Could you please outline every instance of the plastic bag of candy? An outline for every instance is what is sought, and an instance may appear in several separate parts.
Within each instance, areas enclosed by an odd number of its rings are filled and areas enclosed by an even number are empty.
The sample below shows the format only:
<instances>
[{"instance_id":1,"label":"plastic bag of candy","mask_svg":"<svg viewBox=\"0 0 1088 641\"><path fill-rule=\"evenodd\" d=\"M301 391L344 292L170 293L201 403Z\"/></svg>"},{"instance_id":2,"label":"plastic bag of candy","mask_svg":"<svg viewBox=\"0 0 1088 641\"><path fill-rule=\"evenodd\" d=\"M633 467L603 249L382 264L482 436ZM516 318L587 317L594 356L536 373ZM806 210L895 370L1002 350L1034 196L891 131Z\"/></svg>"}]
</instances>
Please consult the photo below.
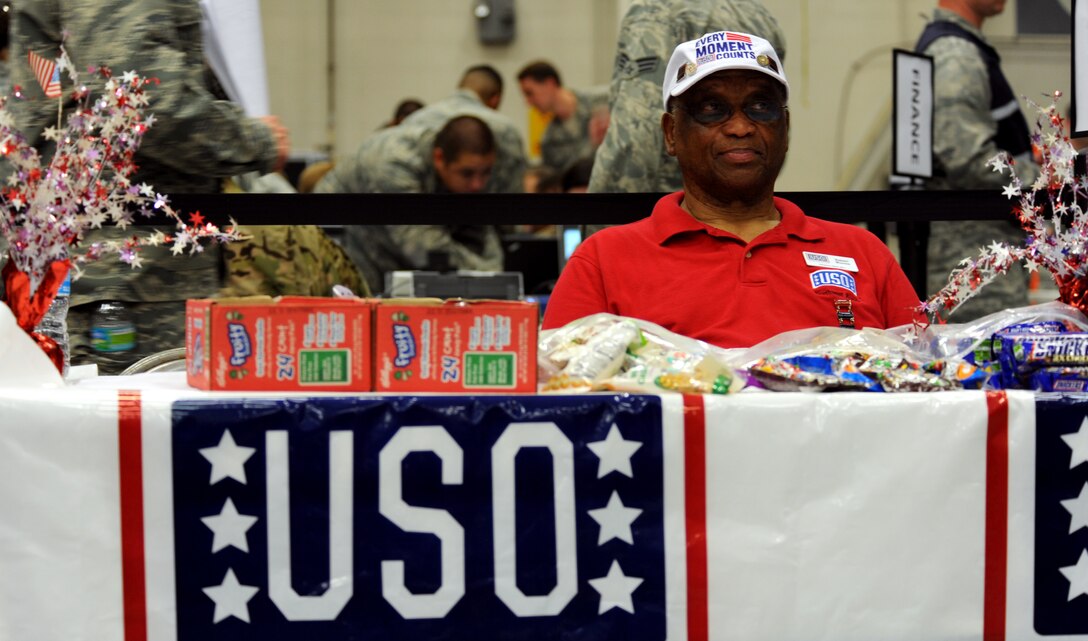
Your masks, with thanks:
<instances>
[{"instance_id":1,"label":"plastic bag of candy","mask_svg":"<svg viewBox=\"0 0 1088 641\"><path fill-rule=\"evenodd\" d=\"M802 391L815 392L848 391L901 392L977 389L984 385L988 374L975 366L960 359L934 359L910 346L901 332L868 328L860 330L830 327L821 327L782 333L745 351L742 356L750 385L774 391Z\"/></svg>"},{"instance_id":2,"label":"plastic bag of candy","mask_svg":"<svg viewBox=\"0 0 1088 641\"><path fill-rule=\"evenodd\" d=\"M933 325L918 333L916 344L923 346L936 358L960 359L977 366L990 374L986 387L992 389L1049 389L1054 381L1066 377L1073 382L1078 374L1051 371L1050 376L1040 376L1038 384L1032 381L1032 374L1038 369L1080 367L1088 365L1088 318L1076 308L1057 301L1047 303L1004 310L964 324Z\"/></svg>"},{"instance_id":3,"label":"plastic bag of candy","mask_svg":"<svg viewBox=\"0 0 1088 641\"><path fill-rule=\"evenodd\" d=\"M990 350L992 337L1001 331L1018 326L1040 325L1052 330L1059 326L1066 331L1088 331L1088 318L1075 307L1056 301L1041 304L1003 310L966 323L933 324L920 331L912 344L936 358L963 358L969 360L994 360L986 350ZM985 351L976 354L980 348Z\"/></svg>"},{"instance_id":4,"label":"plastic bag of candy","mask_svg":"<svg viewBox=\"0 0 1088 641\"><path fill-rule=\"evenodd\" d=\"M647 321L602 313L575 320L563 327L542 332L538 346L538 376L540 392L623 391L641 393L658 393L664 391L709 394L724 394L739 390L745 384L728 363L731 351L712 346L702 341L679 335Z\"/></svg>"}]
</instances>

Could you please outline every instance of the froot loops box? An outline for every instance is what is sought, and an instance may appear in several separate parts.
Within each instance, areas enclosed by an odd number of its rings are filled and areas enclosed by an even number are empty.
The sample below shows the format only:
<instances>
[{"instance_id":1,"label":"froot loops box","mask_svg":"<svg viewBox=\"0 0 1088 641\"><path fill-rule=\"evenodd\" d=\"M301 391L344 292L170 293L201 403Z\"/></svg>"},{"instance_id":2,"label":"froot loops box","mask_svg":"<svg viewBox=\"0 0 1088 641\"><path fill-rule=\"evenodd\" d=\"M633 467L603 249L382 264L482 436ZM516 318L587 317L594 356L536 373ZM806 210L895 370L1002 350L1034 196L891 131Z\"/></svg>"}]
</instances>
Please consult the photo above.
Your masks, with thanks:
<instances>
[{"instance_id":1,"label":"froot loops box","mask_svg":"<svg viewBox=\"0 0 1088 641\"><path fill-rule=\"evenodd\" d=\"M330 391L370 391L372 387L371 340L373 303L363 299L307 297L287 297L275 298L259 296L245 298L188 300L186 312L186 360L188 385L207 390Z\"/></svg>"},{"instance_id":2,"label":"froot loops box","mask_svg":"<svg viewBox=\"0 0 1088 641\"><path fill-rule=\"evenodd\" d=\"M412 392L531 393L536 392L538 309L535 303L518 301L442 299L389 299L378 301L374 309L374 390L379 391Z\"/></svg>"}]
</instances>

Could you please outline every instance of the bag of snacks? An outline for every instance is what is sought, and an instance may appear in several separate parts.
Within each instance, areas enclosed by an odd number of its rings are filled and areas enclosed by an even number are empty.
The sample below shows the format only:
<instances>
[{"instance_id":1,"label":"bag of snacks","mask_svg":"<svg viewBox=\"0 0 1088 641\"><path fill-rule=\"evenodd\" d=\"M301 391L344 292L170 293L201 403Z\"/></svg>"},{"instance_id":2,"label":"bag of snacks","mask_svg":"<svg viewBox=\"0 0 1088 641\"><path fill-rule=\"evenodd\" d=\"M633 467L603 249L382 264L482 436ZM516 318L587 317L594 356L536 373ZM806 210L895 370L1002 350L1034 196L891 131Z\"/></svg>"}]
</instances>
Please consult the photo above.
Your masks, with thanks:
<instances>
[{"instance_id":1,"label":"bag of snacks","mask_svg":"<svg viewBox=\"0 0 1088 641\"><path fill-rule=\"evenodd\" d=\"M724 394L743 388L743 381L727 362L730 352L698 340L676 334L650 322L600 312L572 322L563 327L541 332L538 353L538 378L541 392L599 391L603 390L651 393L666 391L709 394Z\"/></svg>"},{"instance_id":2,"label":"bag of snacks","mask_svg":"<svg viewBox=\"0 0 1088 641\"><path fill-rule=\"evenodd\" d=\"M860 330L832 327L820 327L782 333L747 350L743 355L750 385L776 391L865 391L888 392L938 391L964 389L978 389L984 384L988 375L977 367L960 359L931 359L927 354L914 350L898 331L868 328Z\"/></svg>"}]
</instances>

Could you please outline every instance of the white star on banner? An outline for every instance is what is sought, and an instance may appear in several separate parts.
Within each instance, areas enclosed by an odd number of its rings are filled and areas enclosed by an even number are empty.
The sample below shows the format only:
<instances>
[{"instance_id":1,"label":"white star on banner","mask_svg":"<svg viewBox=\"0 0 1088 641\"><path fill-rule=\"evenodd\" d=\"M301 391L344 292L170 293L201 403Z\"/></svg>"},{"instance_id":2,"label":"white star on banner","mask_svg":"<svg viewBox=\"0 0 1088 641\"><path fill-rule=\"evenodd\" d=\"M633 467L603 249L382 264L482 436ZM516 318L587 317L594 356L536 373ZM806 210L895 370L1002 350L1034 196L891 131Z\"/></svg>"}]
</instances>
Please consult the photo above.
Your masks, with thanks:
<instances>
[{"instance_id":1,"label":"white star on banner","mask_svg":"<svg viewBox=\"0 0 1088 641\"><path fill-rule=\"evenodd\" d=\"M634 614L632 595L633 591L643 582L642 578L625 576L616 559L612 563L608 574L604 577L587 581L601 596L598 614L602 614L613 608L619 608L629 613Z\"/></svg>"},{"instance_id":2,"label":"white star on banner","mask_svg":"<svg viewBox=\"0 0 1088 641\"><path fill-rule=\"evenodd\" d=\"M1061 436L1062 440L1072 449L1070 464L1070 470L1082 463L1088 462L1088 416L1082 422L1078 432Z\"/></svg>"},{"instance_id":3,"label":"white star on banner","mask_svg":"<svg viewBox=\"0 0 1088 641\"><path fill-rule=\"evenodd\" d=\"M199 449L200 454L212 464L211 474L209 484L213 485L219 481L228 477L237 480L243 484L247 483L244 466L245 462L254 454L255 448L237 446L229 430L225 430L218 445L213 447Z\"/></svg>"},{"instance_id":4,"label":"white star on banner","mask_svg":"<svg viewBox=\"0 0 1088 641\"><path fill-rule=\"evenodd\" d=\"M1071 601L1076 597L1082 594L1088 595L1088 551L1083 550L1076 565L1072 566L1060 567L1060 571L1070 583L1067 601Z\"/></svg>"},{"instance_id":5,"label":"white star on banner","mask_svg":"<svg viewBox=\"0 0 1088 641\"><path fill-rule=\"evenodd\" d=\"M616 425L613 423L605 440L589 443L588 447L599 459L598 478L602 478L614 470L628 477L633 477L632 468L630 458L641 446L641 442L625 440Z\"/></svg>"},{"instance_id":6,"label":"white star on banner","mask_svg":"<svg viewBox=\"0 0 1088 641\"><path fill-rule=\"evenodd\" d=\"M1069 533L1071 534L1082 527L1088 527L1088 482L1086 482L1083 487L1078 497L1060 501L1063 507L1070 513L1071 517Z\"/></svg>"},{"instance_id":7,"label":"white star on banner","mask_svg":"<svg viewBox=\"0 0 1088 641\"><path fill-rule=\"evenodd\" d=\"M213 532L212 554L232 545L244 552L248 552L247 530L259 519L255 516L243 515L238 512L231 498L228 496L219 515L202 517L201 521Z\"/></svg>"},{"instance_id":8,"label":"white star on banner","mask_svg":"<svg viewBox=\"0 0 1088 641\"><path fill-rule=\"evenodd\" d=\"M220 585L203 588L203 592L216 603L213 618L213 623L218 623L232 615L247 623L250 623L248 608L248 602L258 591L257 587L240 584L232 569L228 569L223 581Z\"/></svg>"},{"instance_id":9,"label":"white star on banner","mask_svg":"<svg viewBox=\"0 0 1088 641\"><path fill-rule=\"evenodd\" d=\"M633 536L631 526L634 520L641 514L643 510L624 506L617 492L613 491L606 507L588 510L588 514L600 525L600 531L598 539L599 546L613 539L619 539L629 544L633 544Z\"/></svg>"}]
</instances>

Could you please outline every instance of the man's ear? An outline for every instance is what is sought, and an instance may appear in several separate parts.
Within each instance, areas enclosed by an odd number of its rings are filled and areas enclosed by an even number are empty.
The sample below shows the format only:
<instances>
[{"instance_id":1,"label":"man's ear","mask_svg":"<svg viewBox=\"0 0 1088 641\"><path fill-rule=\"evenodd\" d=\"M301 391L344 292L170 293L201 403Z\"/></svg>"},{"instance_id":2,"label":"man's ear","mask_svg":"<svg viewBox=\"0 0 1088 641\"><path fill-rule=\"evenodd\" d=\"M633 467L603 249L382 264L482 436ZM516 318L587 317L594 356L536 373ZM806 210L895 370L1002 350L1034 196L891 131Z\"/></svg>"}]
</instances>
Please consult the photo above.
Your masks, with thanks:
<instances>
[{"instance_id":1,"label":"man's ear","mask_svg":"<svg viewBox=\"0 0 1088 641\"><path fill-rule=\"evenodd\" d=\"M665 144L667 153L671 156L675 156L674 141L674 130L675 120L671 112L666 111L662 116L661 121L661 125L664 136Z\"/></svg>"},{"instance_id":2,"label":"man's ear","mask_svg":"<svg viewBox=\"0 0 1088 641\"><path fill-rule=\"evenodd\" d=\"M445 160L443 152L441 148L436 147L433 150L432 156L433 164L436 168L440 168L444 169L445 165Z\"/></svg>"},{"instance_id":3,"label":"man's ear","mask_svg":"<svg viewBox=\"0 0 1088 641\"><path fill-rule=\"evenodd\" d=\"M485 105L493 110L498 110L501 103L502 95L501 93L497 93L492 96L483 102Z\"/></svg>"},{"instance_id":4,"label":"man's ear","mask_svg":"<svg viewBox=\"0 0 1088 641\"><path fill-rule=\"evenodd\" d=\"M788 152L788 148L789 150L790 134L791 129L790 124L790 112L787 106L784 109L786 132L786 148Z\"/></svg>"}]
</instances>

